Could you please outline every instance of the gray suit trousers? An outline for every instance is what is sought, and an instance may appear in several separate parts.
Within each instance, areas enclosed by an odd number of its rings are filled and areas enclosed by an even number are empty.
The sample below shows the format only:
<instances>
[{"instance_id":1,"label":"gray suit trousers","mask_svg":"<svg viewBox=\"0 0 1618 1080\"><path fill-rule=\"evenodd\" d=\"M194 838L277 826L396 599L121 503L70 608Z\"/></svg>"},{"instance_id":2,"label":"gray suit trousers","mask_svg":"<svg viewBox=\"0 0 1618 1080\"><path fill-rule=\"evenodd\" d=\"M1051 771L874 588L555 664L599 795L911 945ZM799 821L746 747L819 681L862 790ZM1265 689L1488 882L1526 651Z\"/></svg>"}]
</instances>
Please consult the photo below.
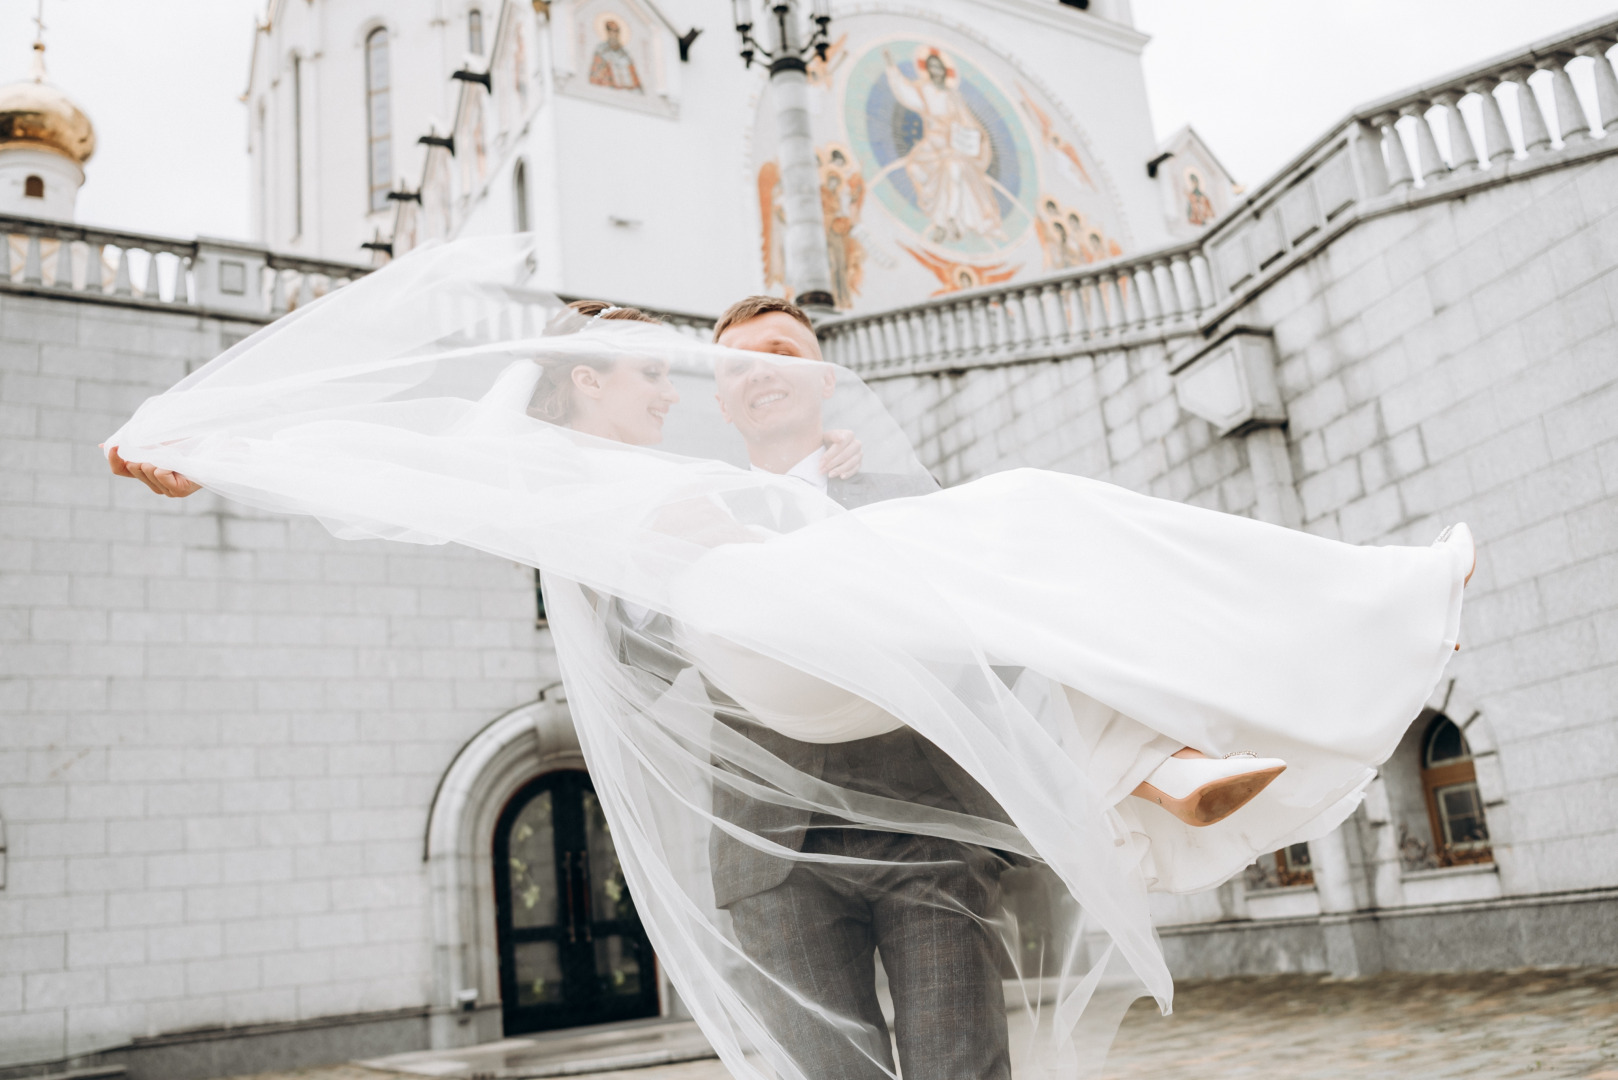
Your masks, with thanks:
<instances>
[{"instance_id":1,"label":"gray suit trousers","mask_svg":"<svg viewBox=\"0 0 1618 1080\"><path fill-rule=\"evenodd\" d=\"M874 956L880 952L895 1007L894 1035L905 1080L1010 1080L1007 1018L998 962L1002 949L979 920L999 909L999 876L1008 863L988 849L939 838L841 828L811 828L802 850L876 861L872 867L800 862L778 886L738 900L730 907L739 944L772 978L758 978L757 998L766 1024L813 1080L880 1080L894 1070L890 1040L874 987ZM840 1023L818 1018L788 997L775 979L828 1010Z\"/></svg>"}]
</instances>

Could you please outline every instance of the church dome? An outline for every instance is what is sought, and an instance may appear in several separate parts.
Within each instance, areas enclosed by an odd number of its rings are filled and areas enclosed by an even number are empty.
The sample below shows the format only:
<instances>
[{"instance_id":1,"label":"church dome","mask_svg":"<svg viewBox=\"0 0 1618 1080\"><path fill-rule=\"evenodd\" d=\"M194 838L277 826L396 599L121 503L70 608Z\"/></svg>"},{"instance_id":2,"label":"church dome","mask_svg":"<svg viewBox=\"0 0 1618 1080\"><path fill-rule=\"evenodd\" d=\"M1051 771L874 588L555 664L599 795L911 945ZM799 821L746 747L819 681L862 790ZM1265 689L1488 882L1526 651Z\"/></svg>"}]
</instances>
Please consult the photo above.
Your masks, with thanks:
<instances>
[{"instance_id":1,"label":"church dome","mask_svg":"<svg viewBox=\"0 0 1618 1080\"><path fill-rule=\"evenodd\" d=\"M56 151L81 164L90 159L95 147L94 129L87 115L61 91L43 81L41 67L36 67L36 79L0 86L0 150L15 148L38 148Z\"/></svg>"}]
</instances>

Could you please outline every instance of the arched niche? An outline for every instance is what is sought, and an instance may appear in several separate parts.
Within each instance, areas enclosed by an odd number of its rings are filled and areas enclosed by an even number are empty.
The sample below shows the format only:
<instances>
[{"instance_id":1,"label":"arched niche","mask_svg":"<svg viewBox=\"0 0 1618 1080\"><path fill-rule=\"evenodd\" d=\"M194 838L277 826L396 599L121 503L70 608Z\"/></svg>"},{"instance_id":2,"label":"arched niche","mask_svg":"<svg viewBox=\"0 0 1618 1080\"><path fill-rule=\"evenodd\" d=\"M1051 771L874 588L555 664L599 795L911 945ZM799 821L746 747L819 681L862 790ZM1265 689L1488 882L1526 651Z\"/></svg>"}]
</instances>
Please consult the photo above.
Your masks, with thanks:
<instances>
[{"instance_id":1,"label":"arched niche","mask_svg":"<svg viewBox=\"0 0 1618 1080\"><path fill-rule=\"evenodd\" d=\"M1425 779L1427 744L1436 724L1447 718L1463 736L1487 820L1491 851L1489 863L1498 873L1501 887L1508 893L1512 876L1509 809L1495 735L1483 708L1456 679L1442 682L1406 731L1398 747L1381 767L1366 796L1366 818L1372 832L1367 847L1372 894L1378 906L1399 906L1417 901L1435 888L1426 884L1418 894L1406 887L1412 877L1457 867L1441 866L1431 857L1436 847Z\"/></svg>"}]
</instances>

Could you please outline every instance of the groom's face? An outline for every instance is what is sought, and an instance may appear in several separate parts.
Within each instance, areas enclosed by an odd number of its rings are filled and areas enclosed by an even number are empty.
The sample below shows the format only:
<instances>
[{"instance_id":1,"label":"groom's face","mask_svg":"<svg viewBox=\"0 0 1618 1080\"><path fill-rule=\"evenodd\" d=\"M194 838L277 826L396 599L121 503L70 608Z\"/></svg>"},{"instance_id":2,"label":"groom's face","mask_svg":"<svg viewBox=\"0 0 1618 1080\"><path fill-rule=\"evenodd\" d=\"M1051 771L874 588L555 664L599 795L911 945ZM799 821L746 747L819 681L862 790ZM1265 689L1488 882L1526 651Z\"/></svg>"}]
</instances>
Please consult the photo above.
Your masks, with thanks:
<instances>
[{"instance_id":1,"label":"groom's face","mask_svg":"<svg viewBox=\"0 0 1618 1080\"><path fill-rule=\"evenodd\" d=\"M769 312L730 327L718 338L718 345L755 354L751 356L726 356L716 367L716 396L723 414L749 442L812 427L818 432L821 422L821 403L835 393L835 368L823 360L814 333L785 312Z\"/></svg>"}]
</instances>

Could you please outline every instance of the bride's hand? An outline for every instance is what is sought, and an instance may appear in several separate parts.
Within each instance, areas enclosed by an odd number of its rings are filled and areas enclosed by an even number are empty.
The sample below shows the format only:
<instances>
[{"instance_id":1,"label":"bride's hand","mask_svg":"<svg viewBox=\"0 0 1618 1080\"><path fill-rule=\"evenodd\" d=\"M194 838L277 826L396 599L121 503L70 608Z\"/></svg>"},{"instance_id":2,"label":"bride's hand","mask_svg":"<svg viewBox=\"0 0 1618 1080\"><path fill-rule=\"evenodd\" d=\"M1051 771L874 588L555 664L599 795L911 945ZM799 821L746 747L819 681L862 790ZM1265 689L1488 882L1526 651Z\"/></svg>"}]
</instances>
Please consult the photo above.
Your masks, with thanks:
<instances>
[{"instance_id":1,"label":"bride's hand","mask_svg":"<svg viewBox=\"0 0 1618 1080\"><path fill-rule=\"evenodd\" d=\"M859 472L863 456L863 445L851 429L834 429L823 433L823 441L826 451L820 464L820 471L831 478L846 479Z\"/></svg>"},{"instance_id":2,"label":"bride's hand","mask_svg":"<svg viewBox=\"0 0 1618 1080\"><path fill-rule=\"evenodd\" d=\"M108 461L112 472L118 476L138 479L154 492L172 498L186 497L200 490L201 486L179 473L147 463L126 462L119 454L117 447L108 449Z\"/></svg>"}]
</instances>

